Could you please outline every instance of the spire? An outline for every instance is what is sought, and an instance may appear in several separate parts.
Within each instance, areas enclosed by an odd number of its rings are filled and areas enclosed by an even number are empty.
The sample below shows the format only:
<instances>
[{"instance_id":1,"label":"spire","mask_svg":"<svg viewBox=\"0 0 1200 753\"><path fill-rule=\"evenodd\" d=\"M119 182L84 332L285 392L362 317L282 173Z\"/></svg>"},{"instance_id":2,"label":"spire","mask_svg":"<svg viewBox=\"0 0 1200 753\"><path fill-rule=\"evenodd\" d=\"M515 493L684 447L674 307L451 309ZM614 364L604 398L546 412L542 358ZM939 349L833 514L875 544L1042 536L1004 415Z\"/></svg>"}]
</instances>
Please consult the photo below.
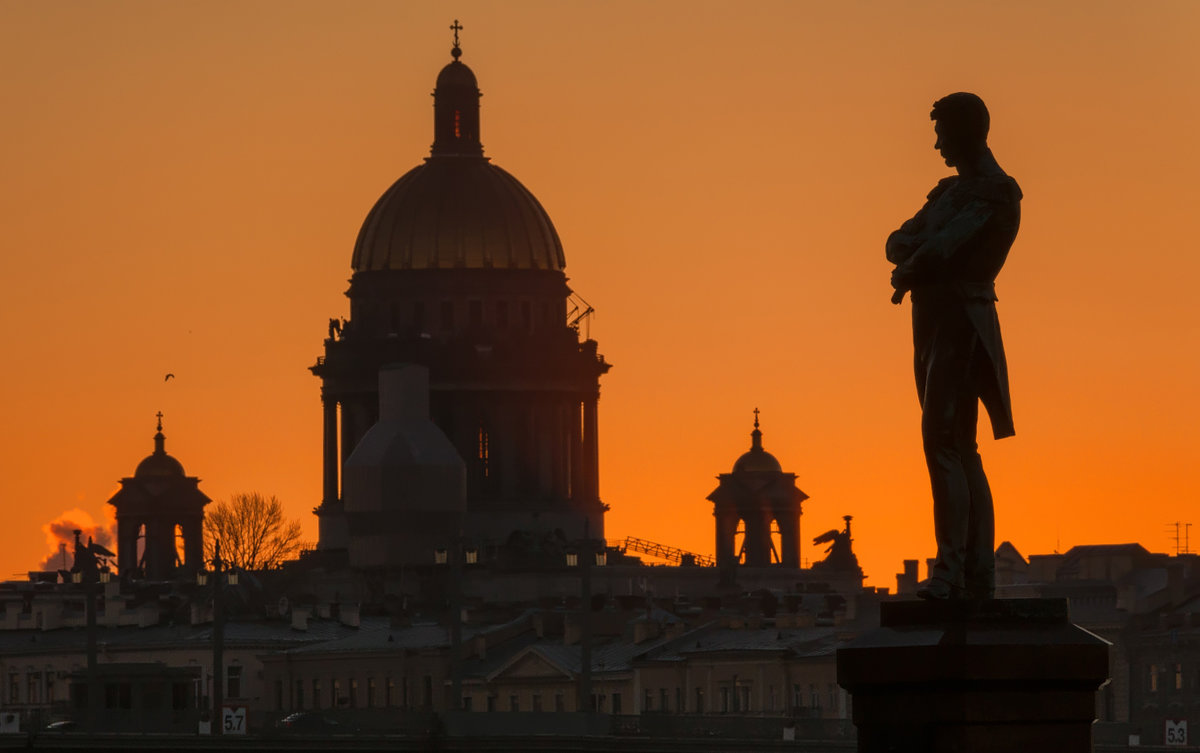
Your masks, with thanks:
<instances>
[{"instance_id":1,"label":"spire","mask_svg":"<svg viewBox=\"0 0 1200 753\"><path fill-rule=\"evenodd\" d=\"M755 416L754 423L754 429L751 433L752 443L752 450L762 450L762 433L759 428L759 409L756 407L753 412Z\"/></svg>"},{"instance_id":2,"label":"spire","mask_svg":"<svg viewBox=\"0 0 1200 753\"><path fill-rule=\"evenodd\" d=\"M157 423L157 432L154 437L155 445L155 454L165 454L165 438L162 432L163 427L162 423L163 413L160 411L156 413Z\"/></svg>"},{"instance_id":3,"label":"spire","mask_svg":"<svg viewBox=\"0 0 1200 753\"><path fill-rule=\"evenodd\" d=\"M480 135L479 101L481 97L473 71L459 60L462 54L458 32L464 28L457 20L449 27L454 33L454 45L451 51L452 61L443 68L438 77L433 95L435 100L435 138L431 152L431 157L463 156L468 157L482 157L483 152Z\"/></svg>"},{"instance_id":4,"label":"spire","mask_svg":"<svg viewBox=\"0 0 1200 753\"><path fill-rule=\"evenodd\" d=\"M455 61L456 61L460 58L462 53L460 46L458 31L464 29L456 18L450 28L454 33L454 45L452 49L451 54Z\"/></svg>"}]
</instances>

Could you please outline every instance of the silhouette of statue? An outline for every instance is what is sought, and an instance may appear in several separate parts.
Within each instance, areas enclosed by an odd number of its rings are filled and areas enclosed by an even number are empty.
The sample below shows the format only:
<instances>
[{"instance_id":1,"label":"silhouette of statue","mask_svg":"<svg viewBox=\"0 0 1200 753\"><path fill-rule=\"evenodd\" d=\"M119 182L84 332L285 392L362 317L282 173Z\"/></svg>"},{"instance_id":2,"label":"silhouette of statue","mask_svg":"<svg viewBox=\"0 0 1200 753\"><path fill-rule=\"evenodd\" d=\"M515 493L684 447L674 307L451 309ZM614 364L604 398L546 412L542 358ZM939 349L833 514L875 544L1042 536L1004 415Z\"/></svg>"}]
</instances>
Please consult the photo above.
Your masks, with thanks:
<instances>
[{"instance_id":1,"label":"silhouette of statue","mask_svg":"<svg viewBox=\"0 0 1200 753\"><path fill-rule=\"evenodd\" d=\"M911 291L916 385L922 408L922 438L932 488L937 556L930 578L917 591L925 599L991 598L994 591L994 505L975 439L980 399L988 411L996 440L1014 433L1005 357L995 305L994 283L1019 229L1021 193L1017 183L1000 168L986 142L990 116L980 97L962 91L936 101L931 114L937 139L934 147L958 174L938 182L920 211L887 238L886 258L896 265L891 277L895 304Z\"/></svg>"},{"instance_id":2,"label":"silhouette of statue","mask_svg":"<svg viewBox=\"0 0 1200 753\"><path fill-rule=\"evenodd\" d=\"M859 567L858 560L852 549L852 540L850 526L852 516L843 516L846 528L842 531L832 529L814 538L812 544L817 545L827 543L831 544L826 549L826 557L822 560L813 564L813 569L822 569L826 568L838 570L857 571Z\"/></svg>"}]
</instances>

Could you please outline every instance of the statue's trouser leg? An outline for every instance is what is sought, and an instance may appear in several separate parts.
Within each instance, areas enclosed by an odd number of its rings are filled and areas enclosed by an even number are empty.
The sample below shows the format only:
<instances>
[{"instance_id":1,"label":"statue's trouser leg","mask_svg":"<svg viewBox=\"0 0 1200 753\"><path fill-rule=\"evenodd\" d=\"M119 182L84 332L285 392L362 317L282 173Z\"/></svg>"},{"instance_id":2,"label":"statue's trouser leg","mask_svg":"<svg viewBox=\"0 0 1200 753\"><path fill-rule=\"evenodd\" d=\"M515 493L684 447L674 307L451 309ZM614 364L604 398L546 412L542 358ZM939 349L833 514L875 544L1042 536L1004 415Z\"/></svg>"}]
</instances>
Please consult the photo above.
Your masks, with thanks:
<instances>
[{"instance_id":1,"label":"statue's trouser leg","mask_svg":"<svg viewBox=\"0 0 1200 753\"><path fill-rule=\"evenodd\" d=\"M934 516L937 551L932 577L947 582L953 589L966 589L972 596L990 596L994 577L993 549L994 525L991 493L977 449L978 390L974 376L980 365L977 361L981 351L977 336L967 322L943 322L925 355L922 385L922 433L934 504Z\"/></svg>"}]
</instances>

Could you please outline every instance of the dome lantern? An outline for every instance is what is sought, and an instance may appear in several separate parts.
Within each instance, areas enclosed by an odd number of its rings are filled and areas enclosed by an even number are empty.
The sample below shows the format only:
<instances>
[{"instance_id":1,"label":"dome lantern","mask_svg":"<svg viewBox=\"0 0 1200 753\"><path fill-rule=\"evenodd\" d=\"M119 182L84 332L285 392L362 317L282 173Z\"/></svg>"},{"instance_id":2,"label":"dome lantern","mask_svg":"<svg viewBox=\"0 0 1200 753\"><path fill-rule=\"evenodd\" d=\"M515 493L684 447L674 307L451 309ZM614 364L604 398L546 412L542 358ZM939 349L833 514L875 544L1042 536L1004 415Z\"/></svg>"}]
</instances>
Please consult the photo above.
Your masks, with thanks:
<instances>
[{"instance_id":1,"label":"dome lantern","mask_svg":"<svg viewBox=\"0 0 1200 753\"><path fill-rule=\"evenodd\" d=\"M431 151L431 157L483 157L483 149L480 140L480 101L481 96L474 73L459 59L462 53L457 32L463 28L456 19L451 28L455 35L452 53L453 61L445 66L439 74L433 95L435 104L435 138Z\"/></svg>"}]
</instances>

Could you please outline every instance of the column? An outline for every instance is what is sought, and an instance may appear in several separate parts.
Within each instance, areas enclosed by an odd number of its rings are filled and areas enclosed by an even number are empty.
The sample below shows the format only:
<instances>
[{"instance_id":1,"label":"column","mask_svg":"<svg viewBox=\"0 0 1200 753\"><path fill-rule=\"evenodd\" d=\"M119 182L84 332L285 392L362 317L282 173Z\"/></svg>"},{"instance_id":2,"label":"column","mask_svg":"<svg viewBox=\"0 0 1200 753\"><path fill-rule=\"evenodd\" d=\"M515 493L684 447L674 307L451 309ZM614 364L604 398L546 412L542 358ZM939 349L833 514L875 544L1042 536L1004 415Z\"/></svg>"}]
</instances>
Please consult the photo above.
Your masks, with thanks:
<instances>
[{"instance_id":1,"label":"column","mask_svg":"<svg viewBox=\"0 0 1200 753\"><path fill-rule=\"evenodd\" d=\"M569 406L568 426L569 430L568 450L569 454L569 472L571 499L578 506L586 497L584 486L583 447L582 403L577 400L572 400Z\"/></svg>"},{"instance_id":2,"label":"column","mask_svg":"<svg viewBox=\"0 0 1200 753\"><path fill-rule=\"evenodd\" d=\"M340 498L339 489L339 468L337 418L337 401L332 396L323 395L323 504L332 504Z\"/></svg>"},{"instance_id":3,"label":"column","mask_svg":"<svg viewBox=\"0 0 1200 753\"><path fill-rule=\"evenodd\" d=\"M585 467L584 471L586 479L585 486L585 498L589 504L593 504L599 500L598 485L598 445L597 408L598 396L588 396L584 403L584 459Z\"/></svg>"}]
</instances>

